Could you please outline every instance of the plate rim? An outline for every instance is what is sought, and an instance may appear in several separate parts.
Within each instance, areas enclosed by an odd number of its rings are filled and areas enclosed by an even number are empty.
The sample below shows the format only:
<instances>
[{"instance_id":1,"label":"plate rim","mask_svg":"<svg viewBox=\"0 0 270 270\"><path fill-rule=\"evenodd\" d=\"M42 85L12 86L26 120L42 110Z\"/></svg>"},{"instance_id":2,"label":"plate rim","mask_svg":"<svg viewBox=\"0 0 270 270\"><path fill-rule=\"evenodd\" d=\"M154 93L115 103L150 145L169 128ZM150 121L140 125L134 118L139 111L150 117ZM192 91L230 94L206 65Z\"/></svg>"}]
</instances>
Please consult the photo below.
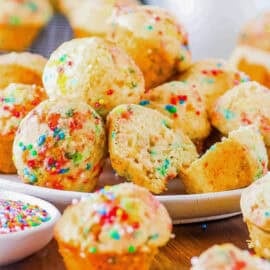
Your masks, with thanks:
<instances>
[{"instance_id":1,"label":"plate rim","mask_svg":"<svg viewBox=\"0 0 270 270\"><path fill-rule=\"evenodd\" d=\"M237 189L224 191L214 192L195 194L181 194L163 195L161 194L157 195L153 194L160 202L164 202L164 201L168 202L182 199L185 200L198 200L208 199L212 197L215 197L215 199L221 198L225 198L229 196L240 196L241 194L245 189L246 188L240 188L242 189ZM10 182L15 185L18 185L27 187L38 190L39 192L43 190L47 192L53 192L60 193L64 196L68 197L72 197L73 196L77 198L79 196L83 197L84 196L88 196L94 192L84 192L74 191L60 190L32 185L21 182L13 182L12 180L6 179L5 179L0 176L0 183L3 182ZM14 173L12 176L16 176ZM0 189L5 189L3 188L0 187Z\"/></svg>"}]
</instances>

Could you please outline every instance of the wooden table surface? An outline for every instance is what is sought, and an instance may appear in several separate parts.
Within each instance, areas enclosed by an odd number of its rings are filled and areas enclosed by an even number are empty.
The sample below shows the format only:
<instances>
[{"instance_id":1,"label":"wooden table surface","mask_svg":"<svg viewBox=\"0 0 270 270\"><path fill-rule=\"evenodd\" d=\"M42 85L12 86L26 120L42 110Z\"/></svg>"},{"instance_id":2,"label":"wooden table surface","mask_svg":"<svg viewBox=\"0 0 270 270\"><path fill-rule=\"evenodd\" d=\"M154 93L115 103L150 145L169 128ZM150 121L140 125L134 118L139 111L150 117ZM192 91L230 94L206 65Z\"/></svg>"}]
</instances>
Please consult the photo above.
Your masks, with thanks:
<instances>
[{"instance_id":1,"label":"wooden table surface","mask_svg":"<svg viewBox=\"0 0 270 270\"><path fill-rule=\"evenodd\" d=\"M233 218L212 222L201 224L178 225L174 227L175 238L170 241L168 245L160 250L153 263L151 270L185 270L190 268L190 261L191 257L198 255L203 251L214 244L221 243L231 242L238 246L238 247L247 249L247 245L248 233L245 225L242 220L241 215ZM62 259L57 250L57 245L55 241L52 241L49 245L39 252L28 258L18 263L8 266L0 268L2 270L65 270L65 269Z\"/></svg>"}]
</instances>

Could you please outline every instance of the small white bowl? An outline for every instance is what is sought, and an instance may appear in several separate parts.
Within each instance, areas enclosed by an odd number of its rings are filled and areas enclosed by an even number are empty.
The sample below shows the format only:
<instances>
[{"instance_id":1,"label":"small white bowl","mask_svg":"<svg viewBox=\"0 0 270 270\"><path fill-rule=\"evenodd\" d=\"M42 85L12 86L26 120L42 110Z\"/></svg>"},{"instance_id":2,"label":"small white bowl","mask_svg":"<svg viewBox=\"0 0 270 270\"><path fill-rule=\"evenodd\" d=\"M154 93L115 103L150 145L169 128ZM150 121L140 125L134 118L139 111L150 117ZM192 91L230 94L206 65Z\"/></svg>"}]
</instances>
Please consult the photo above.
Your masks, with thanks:
<instances>
[{"instance_id":1,"label":"small white bowl","mask_svg":"<svg viewBox=\"0 0 270 270\"><path fill-rule=\"evenodd\" d=\"M9 264L22 259L36 252L41 249L48 244L51 240L53 236L53 228L56 222L60 217L59 211L51 204L43 200L31 196L9 191L0 190L0 199L11 200L15 201L19 200L23 202L38 206L42 209L46 210L51 218L49 221L43 223L36 227L28 228L22 231L4 234L0 235L0 266Z\"/></svg>"}]
</instances>

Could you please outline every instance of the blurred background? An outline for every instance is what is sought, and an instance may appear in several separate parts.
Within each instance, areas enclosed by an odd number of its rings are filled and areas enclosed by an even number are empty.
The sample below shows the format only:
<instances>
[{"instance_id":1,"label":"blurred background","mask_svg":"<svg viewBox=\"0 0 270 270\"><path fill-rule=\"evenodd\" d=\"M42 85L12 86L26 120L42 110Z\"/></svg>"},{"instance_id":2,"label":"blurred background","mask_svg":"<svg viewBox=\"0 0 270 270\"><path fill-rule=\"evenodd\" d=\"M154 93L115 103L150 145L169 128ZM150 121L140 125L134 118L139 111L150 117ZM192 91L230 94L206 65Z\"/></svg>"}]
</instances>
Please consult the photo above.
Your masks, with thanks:
<instances>
[{"instance_id":1,"label":"blurred background","mask_svg":"<svg viewBox=\"0 0 270 270\"><path fill-rule=\"evenodd\" d=\"M211 56L226 58L230 55L235 45L239 31L246 21L254 17L259 13L266 9L270 9L270 0L148 0L147 3L164 7L168 9L185 25L189 35L192 54L195 60Z\"/></svg>"},{"instance_id":2,"label":"blurred background","mask_svg":"<svg viewBox=\"0 0 270 270\"><path fill-rule=\"evenodd\" d=\"M194 61L200 59L207 57L213 57L228 58L236 43L237 36L241 28L246 21L254 17L265 9L270 9L270 0L181 0L145 0L144 3L147 4L157 5L168 9L177 17L179 21L183 23L189 34L190 45ZM56 15L45 30L40 34L40 38L33 44L31 51L39 53L47 56L59 45L63 42L72 38L72 32L65 18L61 15Z\"/></svg>"}]
</instances>

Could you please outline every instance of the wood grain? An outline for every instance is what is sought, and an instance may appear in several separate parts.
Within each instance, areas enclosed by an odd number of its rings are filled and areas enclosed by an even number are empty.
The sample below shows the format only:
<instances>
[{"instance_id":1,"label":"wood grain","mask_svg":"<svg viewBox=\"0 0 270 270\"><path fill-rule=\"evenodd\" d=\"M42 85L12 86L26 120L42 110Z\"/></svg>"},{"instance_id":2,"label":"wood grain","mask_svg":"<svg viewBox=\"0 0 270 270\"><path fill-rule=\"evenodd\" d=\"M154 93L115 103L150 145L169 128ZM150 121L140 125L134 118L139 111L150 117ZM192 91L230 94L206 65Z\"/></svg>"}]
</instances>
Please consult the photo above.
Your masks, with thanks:
<instances>
[{"instance_id":1,"label":"wood grain","mask_svg":"<svg viewBox=\"0 0 270 270\"><path fill-rule=\"evenodd\" d=\"M245 225L242 220L241 216L232 218L203 224L178 225L174 227L175 238L170 241L168 245L160 250L153 263L151 270L186 270L190 268L190 261L191 257L196 256L212 245L220 243L232 242L239 247L247 249L247 245L248 233ZM62 259L57 250L57 245L55 241L52 241L47 247L30 257L22 261L15 264L0 268L2 270L65 270L65 268Z\"/></svg>"}]
</instances>

